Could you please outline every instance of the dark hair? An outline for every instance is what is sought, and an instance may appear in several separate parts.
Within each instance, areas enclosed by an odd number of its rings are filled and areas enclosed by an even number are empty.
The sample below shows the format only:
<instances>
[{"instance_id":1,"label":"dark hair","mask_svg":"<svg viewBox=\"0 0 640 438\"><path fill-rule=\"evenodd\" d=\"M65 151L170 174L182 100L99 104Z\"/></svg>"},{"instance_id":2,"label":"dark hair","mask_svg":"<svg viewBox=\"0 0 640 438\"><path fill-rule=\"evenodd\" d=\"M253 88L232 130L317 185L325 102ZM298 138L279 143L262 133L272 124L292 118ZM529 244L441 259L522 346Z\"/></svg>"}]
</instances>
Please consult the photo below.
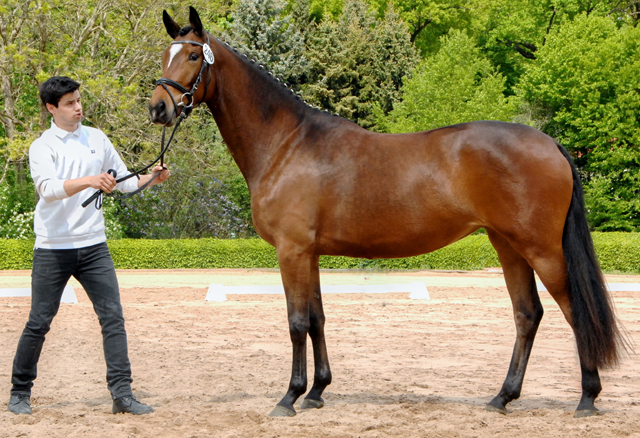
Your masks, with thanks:
<instances>
[{"instance_id":1,"label":"dark hair","mask_svg":"<svg viewBox=\"0 0 640 438\"><path fill-rule=\"evenodd\" d=\"M40 99L44 105L51 104L57 107L62 96L68 93L71 93L79 89L80 85L79 83L65 76L55 76L50 78L39 86Z\"/></svg>"}]
</instances>

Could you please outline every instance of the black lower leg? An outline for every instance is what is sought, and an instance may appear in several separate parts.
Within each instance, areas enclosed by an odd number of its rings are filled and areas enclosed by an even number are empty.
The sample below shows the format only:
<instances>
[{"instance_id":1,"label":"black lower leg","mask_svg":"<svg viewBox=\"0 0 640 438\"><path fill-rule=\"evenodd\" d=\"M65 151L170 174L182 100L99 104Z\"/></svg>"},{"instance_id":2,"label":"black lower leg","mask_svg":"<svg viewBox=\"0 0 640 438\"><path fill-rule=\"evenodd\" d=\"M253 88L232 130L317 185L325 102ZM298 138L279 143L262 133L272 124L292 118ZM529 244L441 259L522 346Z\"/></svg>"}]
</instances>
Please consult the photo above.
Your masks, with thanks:
<instances>
[{"instance_id":1,"label":"black lower leg","mask_svg":"<svg viewBox=\"0 0 640 438\"><path fill-rule=\"evenodd\" d=\"M597 369L588 369L581 365L582 379L582 394L580 402L576 410L576 417L581 417L595 415L597 415L601 412L596 408L594 403L602 388L599 374Z\"/></svg>"},{"instance_id":2,"label":"black lower leg","mask_svg":"<svg viewBox=\"0 0 640 438\"><path fill-rule=\"evenodd\" d=\"M315 369L313 386L307 395L303 404L302 408L319 408L323 406L324 402L321 396L326 387L331 383L332 377L329 364L324 333L324 324L325 320L319 295L317 294L312 308L309 334L311 338L312 342L314 357L314 365Z\"/></svg>"},{"instance_id":3,"label":"black lower leg","mask_svg":"<svg viewBox=\"0 0 640 438\"><path fill-rule=\"evenodd\" d=\"M516 313L516 324L518 328L518 336L514 348L509 370L506 378L498 395L491 400L487 405L487 409L507 414L506 404L520 397L522 387L525 373L533 344L538 327L543 314L542 306L537 299L534 302L533 311L527 312L522 311Z\"/></svg>"}]
</instances>

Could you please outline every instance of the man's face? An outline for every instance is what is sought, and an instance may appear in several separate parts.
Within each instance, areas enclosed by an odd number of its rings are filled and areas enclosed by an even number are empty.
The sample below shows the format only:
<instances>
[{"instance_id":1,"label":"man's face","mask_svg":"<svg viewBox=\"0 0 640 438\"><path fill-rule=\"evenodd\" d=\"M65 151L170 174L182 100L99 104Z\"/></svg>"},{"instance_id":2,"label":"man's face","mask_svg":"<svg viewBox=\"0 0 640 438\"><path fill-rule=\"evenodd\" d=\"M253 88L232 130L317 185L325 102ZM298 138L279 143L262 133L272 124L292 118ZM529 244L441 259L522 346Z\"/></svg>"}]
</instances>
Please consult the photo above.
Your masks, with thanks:
<instances>
[{"instance_id":1,"label":"man's face","mask_svg":"<svg viewBox=\"0 0 640 438\"><path fill-rule=\"evenodd\" d=\"M53 116L56 125L62 128L67 128L75 126L81 122L83 113L82 112L82 105L80 101L80 94L78 89L73 92L64 94L60 100L57 107L51 104L47 104L46 106Z\"/></svg>"}]
</instances>

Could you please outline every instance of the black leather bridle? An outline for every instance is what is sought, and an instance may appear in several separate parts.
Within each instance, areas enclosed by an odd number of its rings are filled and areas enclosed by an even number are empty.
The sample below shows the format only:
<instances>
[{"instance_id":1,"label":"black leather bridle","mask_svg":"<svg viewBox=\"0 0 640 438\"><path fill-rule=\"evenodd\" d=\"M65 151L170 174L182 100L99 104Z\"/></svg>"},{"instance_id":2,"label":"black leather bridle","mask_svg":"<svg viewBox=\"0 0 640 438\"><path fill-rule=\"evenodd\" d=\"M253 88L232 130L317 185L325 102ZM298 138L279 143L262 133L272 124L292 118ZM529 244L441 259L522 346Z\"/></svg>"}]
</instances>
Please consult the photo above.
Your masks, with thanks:
<instances>
[{"instance_id":1,"label":"black leather bridle","mask_svg":"<svg viewBox=\"0 0 640 438\"><path fill-rule=\"evenodd\" d=\"M168 142L165 144L165 126L163 129L160 154L154 161L141 169L116 180L116 184L136 176L139 180L139 175L150 168L159 161L164 169L164 155L168 150L180 123L190 115L193 109L194 95L201 82L205 70L208 71L207 67L213 64L214 58L209 45L209 35L205 32L207 43L202 43L192 40L178 41L174 41L170 44L191 44L199 46L203 48L203 55L202 64L198 75L190 91L181 84L171 79L165 78L161 78L156 81L156 86L162 86L172 100L174 107L173 111L176 112L178 107L182 108L180 112L177 116L177 120ZM134 191L121 196L116 196L111 193L106 194L117 199L126 199L140 192L150 185L158 176L161 172L157 172L148 182ZM97 190L93 195L82 203L82 207L85 207L95 200L96 209L102 208L102 190ZM168 89L167 85L174 87L183 93L180 99L180 103L177 103ZM211 76L207 75L207 80L205 83L204 96L206 96ZM113 168L107 171L115 178L118 174ZM183 101L185 97L188 99L186 105Z\"/></svg>"},{"instance_id":2,"label":"black leather bridle","mask_svg":"<svg viewBox=\"0 0 640 438\"><path fill-rule=\"evenodd\" d=\"M156 86L162 86L170 97L174 105L174 112L178 107L182 107L181 114L186 113L186 117L190 114L193 109L193 105L194 95L202 79L204 73L208 66L213 64L213 54L211 54L210 63L207 59L204 51L210 50L209 43L209 36L205 31L207 42L205 43L201 43L193 40L175 41L171 43L172 45L181 44L190 44L199 46L203 48L203 55L202 64L198 75L190 91L181 84L171 79L165 78L161 78L156 81ZM174 87L183 93L178 104L169 91L167 85ZM205 83L204 96L206 96L210 80L210 76ZM187 103L182 102L186 96L187 100Z\"/></svg>"}]
</instances>

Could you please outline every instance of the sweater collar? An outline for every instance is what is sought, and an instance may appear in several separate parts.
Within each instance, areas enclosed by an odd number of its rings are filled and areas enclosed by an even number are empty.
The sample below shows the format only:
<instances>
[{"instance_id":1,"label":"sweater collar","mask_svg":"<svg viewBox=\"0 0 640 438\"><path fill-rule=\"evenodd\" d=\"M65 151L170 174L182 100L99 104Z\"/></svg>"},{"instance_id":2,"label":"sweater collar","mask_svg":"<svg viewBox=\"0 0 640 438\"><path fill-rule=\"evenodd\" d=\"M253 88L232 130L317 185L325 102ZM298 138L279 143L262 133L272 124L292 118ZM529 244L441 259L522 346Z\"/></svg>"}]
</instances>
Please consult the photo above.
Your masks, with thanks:
<instances>
[{"instance_id":1,"label":"sweater collar","mask_svg":"<svg viewBox=\"0 0 640 438\"><path fill-rule=\"evenodd\" d=\"M82 126L79 122L76 130L72 132L67 131L57 126L53 120L51 122L51 129L54 134L61 139L64 139L72 137L75 138L80 138Z\"/></svg>"}]
</instances>

